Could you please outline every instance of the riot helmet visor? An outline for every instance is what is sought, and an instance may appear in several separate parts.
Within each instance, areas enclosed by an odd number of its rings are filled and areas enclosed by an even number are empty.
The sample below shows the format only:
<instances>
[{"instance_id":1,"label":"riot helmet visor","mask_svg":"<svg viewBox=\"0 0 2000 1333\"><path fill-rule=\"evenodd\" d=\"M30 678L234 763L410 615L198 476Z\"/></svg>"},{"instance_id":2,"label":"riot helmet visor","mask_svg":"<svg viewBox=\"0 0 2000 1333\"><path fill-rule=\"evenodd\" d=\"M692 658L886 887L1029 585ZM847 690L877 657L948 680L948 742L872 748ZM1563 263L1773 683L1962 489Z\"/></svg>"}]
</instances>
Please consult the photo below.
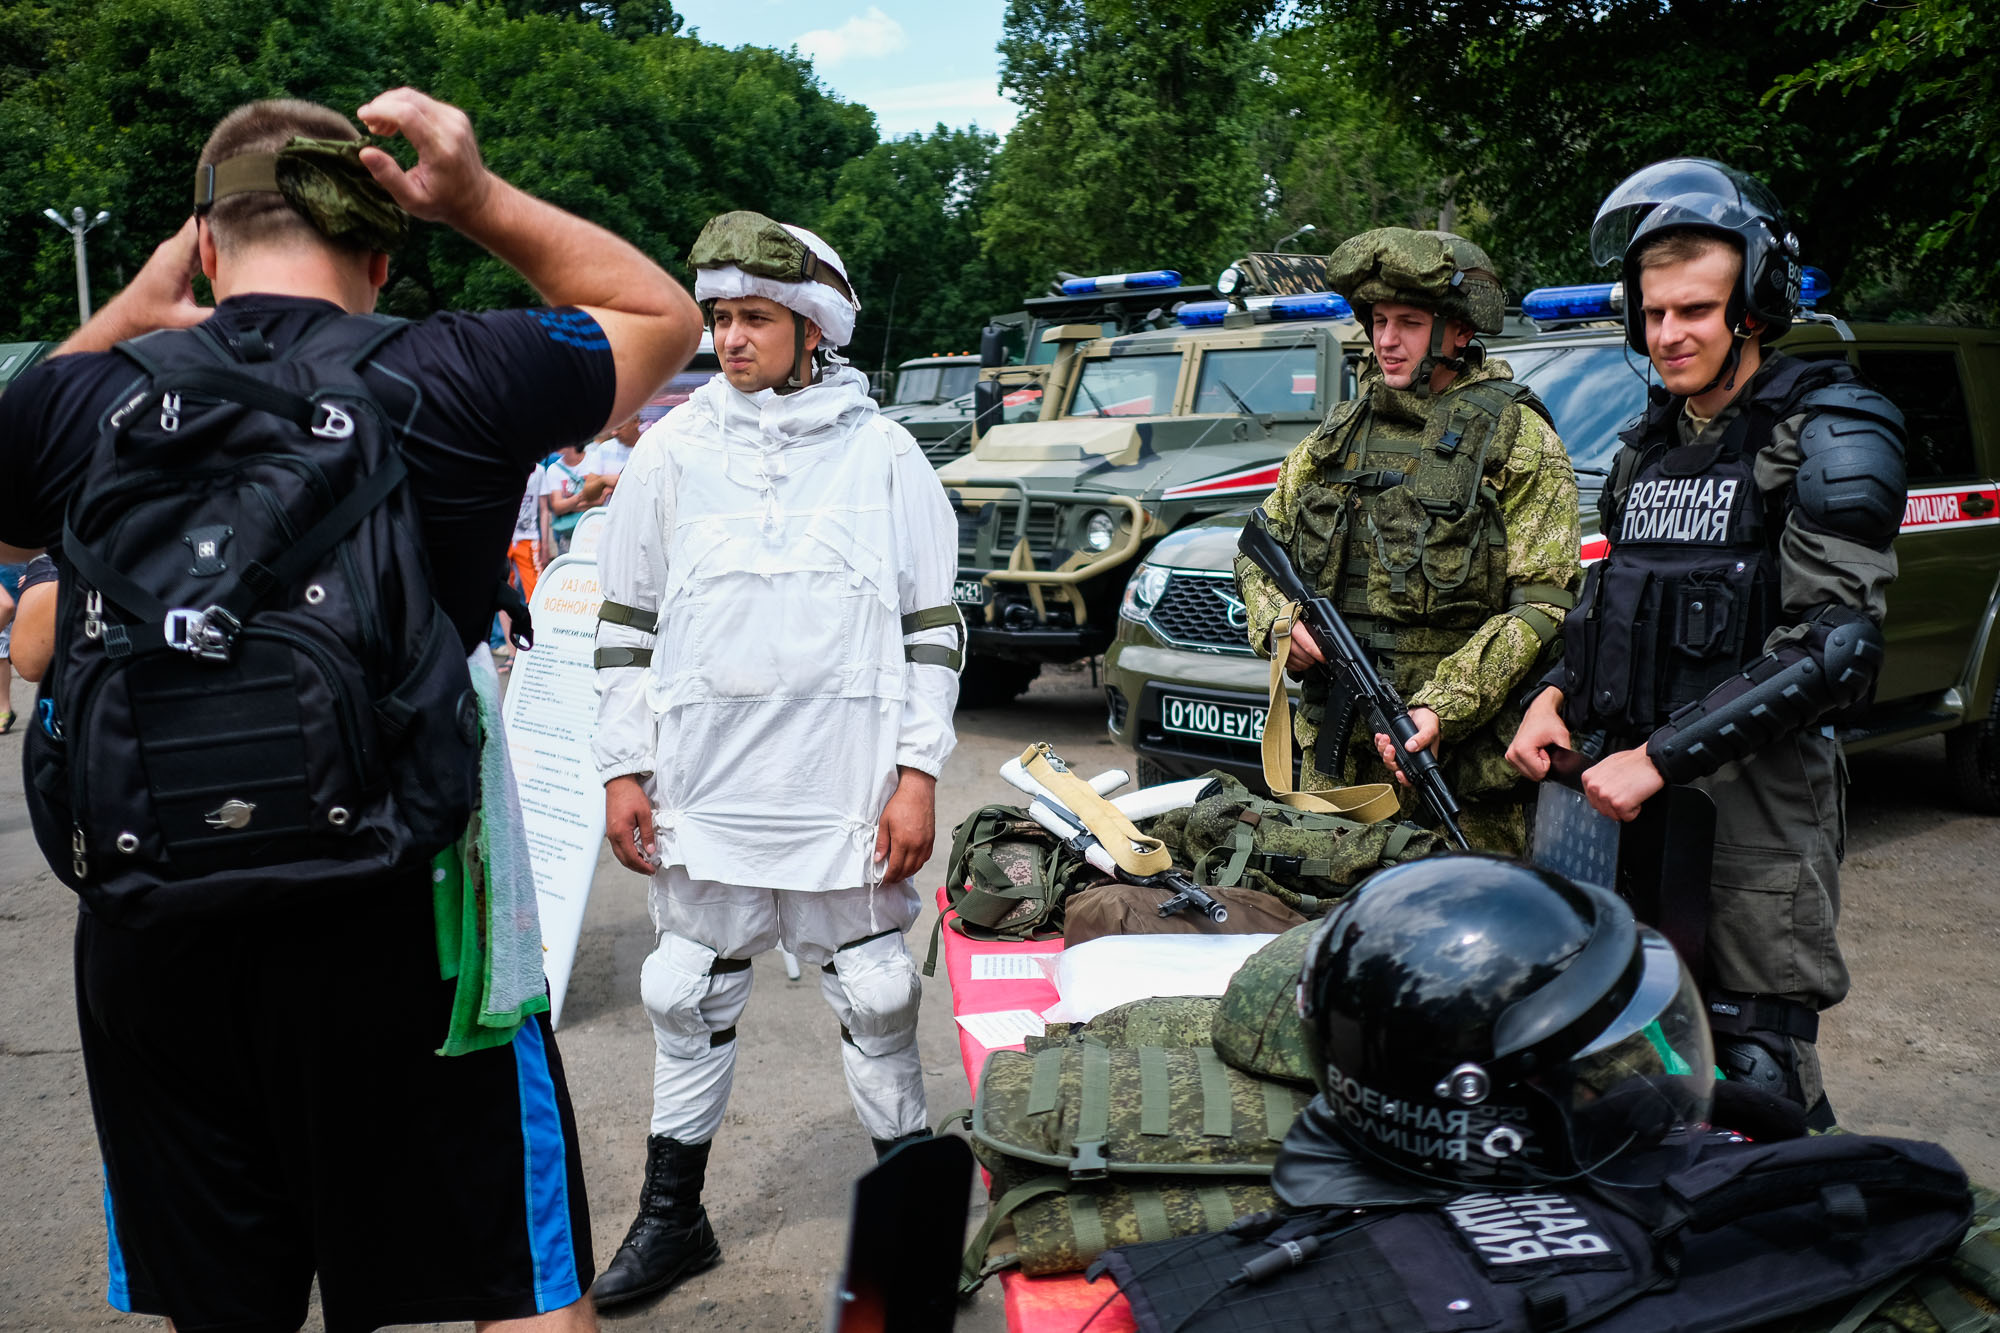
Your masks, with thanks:
<instances>
[{"instance_id":1,"label":"riot helmet visor","mask_svg":"<svg viewBox=\"0 0 2000 1333\"><path fill-rule=\"evenodd\" d=\"M1680 1166L1697 1142L1693 1129L1707 1122L1715 1077L1711 1039L1701 995L1670 944L1654 930L1640 928L1643 976L1625 1007L1593 1041L1557 1071L1524 1080L1553 1104L1566 1133L1571 1174L1611 1184L1645 1184Z\"/></svg>"},{"instance_id":2,"label":"riot helmet visor","mask_svg":"<svg viewBox=\"0 0 2000 1333\"><path fill-rule=\"evenodd\" d=\"M1696 226L1740 235L1749 222L1760 219L1781 224L1785 214L1777 199L1761 182L1725 164L1704 158L1675 158L1649 165L1623 180L1601 203L1591 230L1591 256L1598 265L1609 265L1623 259L1639 227L1657 208L1666 210L1646 230L1678 225Z\"/></svg>"}]
</instances>

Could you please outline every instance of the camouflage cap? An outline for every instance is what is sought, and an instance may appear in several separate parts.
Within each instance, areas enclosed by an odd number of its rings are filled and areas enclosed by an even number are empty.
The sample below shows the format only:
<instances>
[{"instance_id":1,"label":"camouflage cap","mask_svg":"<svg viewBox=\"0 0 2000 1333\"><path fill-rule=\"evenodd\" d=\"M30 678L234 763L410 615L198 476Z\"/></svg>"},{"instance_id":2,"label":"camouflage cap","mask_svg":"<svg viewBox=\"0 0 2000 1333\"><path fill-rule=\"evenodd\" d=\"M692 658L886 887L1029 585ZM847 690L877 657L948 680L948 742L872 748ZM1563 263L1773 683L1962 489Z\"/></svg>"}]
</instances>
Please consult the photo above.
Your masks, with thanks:
<instances>
[{"instance_id":1,"label":"camouflage cap","mask_svg":"<svg viewBox=\"0 0 2000 1333\"><path fill-rule=\"evenodd\" d=\"M1297 989L1310 939L1321 923L1313 920L1288 930L1248 958L1230 980L1216 1013L1211 1032L1212 1046L1224 1061L1245 1073L1311 1085L1314 1075L1303 1022L1298 1013Z\"/></svg>"},{"instance_id":2,"label":"camouflage cap","mask_svg":"<svg viewBox=\"0 0 2000 1333\"><path fill-rule=\"evenodd\" d=\"M1343 242L1327 261L1331 287L1354 305L1366 321L1366 308L1382 302L1409 304L1464 321L1481 333L1496 334L1502 332L1505 297L1491 260L1481 248L1456 234L1391 227L1364 232Z\"/></svg>"},{"instance_id":3,"label":"camouflage cap","mask_svg":"<svg viewBox=\"0 0 2000 1333\"><path fill-rule=\"evenodd\" d=\"M316 139L296 137L275 153L244 154L198 168L193 211L203 215L217 200L241 193L276 190L327 239L355 244L374 252L393 252L408 239L412 218L373 177L358 157L362 147L377 143L376 139Z\"/></svg>"}]
</instances>

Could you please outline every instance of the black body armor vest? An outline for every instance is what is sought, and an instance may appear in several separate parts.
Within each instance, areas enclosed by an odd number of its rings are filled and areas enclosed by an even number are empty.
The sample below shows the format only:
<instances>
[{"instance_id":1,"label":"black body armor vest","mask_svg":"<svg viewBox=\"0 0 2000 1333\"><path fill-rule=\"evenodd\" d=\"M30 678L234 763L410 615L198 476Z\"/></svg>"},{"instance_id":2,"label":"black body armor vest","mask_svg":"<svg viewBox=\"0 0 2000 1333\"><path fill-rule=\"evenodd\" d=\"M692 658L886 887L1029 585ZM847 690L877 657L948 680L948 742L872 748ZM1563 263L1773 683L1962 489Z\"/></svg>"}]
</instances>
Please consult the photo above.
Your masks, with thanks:
<instances>
[{"instance_id":1,"label":"black body armor vest","mask_svg":"<svg viewBox=\"0 0 2000 1333\"><path fill-rule=\"evenodd\" d=\"M1783 621L1777 547L1790 497L1789 489L1766 495L1756 484L1755 460L1805 391L1846 375L1845 363L1806 362L1788 358L1774 364L1716 442L1694 446L1680 444L1677 421L1683 401L1655 389L1647 412L1621 436L1625 446L1613 465L1613 487L1630 479L1622 499L1602 506L1603 530L1612 541L1608 556L1590 570L1577 608L1564 622L1564 716L1571 728L1649 735L1677 709L1703 697L1762 653L1765 637Z\"/></svg>"},{"instance_id":2,"label":"black body armor vest","mask_svg":"<svg viewBox=\"0 0 2000 1333\"><path fill-rule=\"evenodd\" d=\"M1653 1187L1594 1189L1585 1181L1563 1190L1464 1194L1440 1202L1255 1215L1218 1234L1109 1249L1089 1271L1114 1277L1143 1333L1464 1333L1660 1333L1733 1333L1838 1302L1841 1309L1857 1296L1951 1250L1962 1240L1973 1206L1965 1175L1948 1153L1935 1144L1855 1135L1828 1135L1755 1145L1720 1133L1709 1135L1694 1160Z\"/></svg>"}]
</instances>

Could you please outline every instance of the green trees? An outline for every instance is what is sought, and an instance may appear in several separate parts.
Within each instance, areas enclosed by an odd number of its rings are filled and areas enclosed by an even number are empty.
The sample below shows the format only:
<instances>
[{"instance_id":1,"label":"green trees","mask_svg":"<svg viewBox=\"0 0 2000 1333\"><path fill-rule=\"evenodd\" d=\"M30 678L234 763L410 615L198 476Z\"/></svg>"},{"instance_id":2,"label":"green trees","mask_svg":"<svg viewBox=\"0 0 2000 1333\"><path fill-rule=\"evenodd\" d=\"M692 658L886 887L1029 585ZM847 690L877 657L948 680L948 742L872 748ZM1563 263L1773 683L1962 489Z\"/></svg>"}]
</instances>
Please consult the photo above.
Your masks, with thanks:
<instances>
[{"instance_id":1,"label":"green trees","mask_svg":"<svg viewBox=\"0 0 2000 1333\"><path fill-rule=\"evenodd\" d=\"M474 117L488 162L510 180L632 239L669 266L677 265L707 216L743 206L810 223L826 210L843 168L876 147L873 115L828 93L798 56L757 48L727 50L676 35L679 23L663 3L425 3L421 0L33 0L0 8L0 266L15 300L0 298L0 336L62 337L75 325L71 243L39 216L42 206L112 208L115 220L89 238L94 295L101 303L187 215L195 156L211 125L233 106L256 97L293 94L350 111L384 87L415 84L463 107ZM383 309L402 314L515 302L530 294L505 267L447 229L424 227L394 262Z\"/></svg>"},{"instance_id":2,"label":"green trees","mask_svg":"<svg viewBox=\"0 0 2000 1333\"><path fill-rule=\"evenodd\" d=\"M1007 140L957 128L883 141L867 108L832 95L796 51L718 47L684 35L667 0L4 0L0 29L0 337L62 337L74 323L71 246L40 210L113 210L89 242L95 299L107 298L186 213L194 154L212 122L241 100L290 93L351 110L377 90L409 82L471 111L492 165L527 188L611 227L675 266L708 215L750 207L821 230L850 259L865 307L853 354L862 365L972 343L983 318L1043 289L1058 269L1087 273L1167 266L1204 282L1235 256L1311 222L1297 248L1320 249L1376 224L1435 225L1441 213L1493 250L1510 288L1591 278L1583 240L1594 204L1615 181L1644 162L1685 152L1717 156L1764 176L1794 210L1811 259L1834 272L1847 313L1992 318L2000 303L2000 216L1988 205L2000 174L2000 10L1964 0L1388 0L1008 0L999 79L1023 110ZM426 227L395 263L385 308L401 313L519 301L527 294L503 266L448 231Z\"/></svg>"},{"instance_id":3,"label":"green trees","mask_svg":"<svg viewBox=\"0 0 2000 1333\"><path fill-rule=\"evenodd\" d=\"M1002 43L1002 85L1024 108L998 163L984 231L987 252L1002 271L1039 285L1058 267L1082 273L1174 266L1191 277L1215 273L1250 240L1264 189L1250 145L1259 50L1255 32L1274 4L1262 0L1009 0Z\"/></svg>"}]
</instances>

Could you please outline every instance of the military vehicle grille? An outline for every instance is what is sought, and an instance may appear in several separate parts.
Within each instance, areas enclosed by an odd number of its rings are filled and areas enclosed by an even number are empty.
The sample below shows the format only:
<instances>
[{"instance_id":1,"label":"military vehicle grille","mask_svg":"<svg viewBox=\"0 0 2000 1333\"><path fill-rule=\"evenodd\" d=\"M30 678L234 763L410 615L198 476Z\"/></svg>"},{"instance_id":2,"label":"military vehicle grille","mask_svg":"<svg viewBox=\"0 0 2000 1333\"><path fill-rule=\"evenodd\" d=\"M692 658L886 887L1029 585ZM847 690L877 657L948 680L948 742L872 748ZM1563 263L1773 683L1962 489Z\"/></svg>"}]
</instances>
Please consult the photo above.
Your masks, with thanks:
<instances>
[{"instance_id":1,"label":"military vehicle grille","mask_svg":"<svg viewBox=\"0 0 2000 1333\"><path fill-rule=\"evenodd\" d=\"M1150 613L1149 621L1154 631L1167 641L1176 645L1252 653L1246 639L1246 621L1233 576L1194 574L1176 571L1171 574L1166 589Z\"/></svg>"},{"instance_id":2,"label":"military vehicle grille","mask_svg":"<svg viewBox=\"0 0 2000 1333\"><path fill-rule=\"evenodd\" d=\"M1059 512L1055 504L1035 503L1030 505L1026 534L1030 547L1041 567L1048 568L1050 555L1055 541ZM1004 568L1012 548L1019 501L999 503L998 514L991 521L999 525L994 542L994 565ZM971 564L979 542L979 512L962 511L957 515L961 560Z\"/></svg>"},{"instance_id":3,"label":"military vehicle grille","mask_svg":"<svg viewBox=\"0 0 2000 1333\"><path fill-rule=\"evenodd\" d=\"M918 441L927 460L934 468L963 456L968 450L967 430L960 429L941 439L926 439Z\"/></svg>"}]
</instances>

